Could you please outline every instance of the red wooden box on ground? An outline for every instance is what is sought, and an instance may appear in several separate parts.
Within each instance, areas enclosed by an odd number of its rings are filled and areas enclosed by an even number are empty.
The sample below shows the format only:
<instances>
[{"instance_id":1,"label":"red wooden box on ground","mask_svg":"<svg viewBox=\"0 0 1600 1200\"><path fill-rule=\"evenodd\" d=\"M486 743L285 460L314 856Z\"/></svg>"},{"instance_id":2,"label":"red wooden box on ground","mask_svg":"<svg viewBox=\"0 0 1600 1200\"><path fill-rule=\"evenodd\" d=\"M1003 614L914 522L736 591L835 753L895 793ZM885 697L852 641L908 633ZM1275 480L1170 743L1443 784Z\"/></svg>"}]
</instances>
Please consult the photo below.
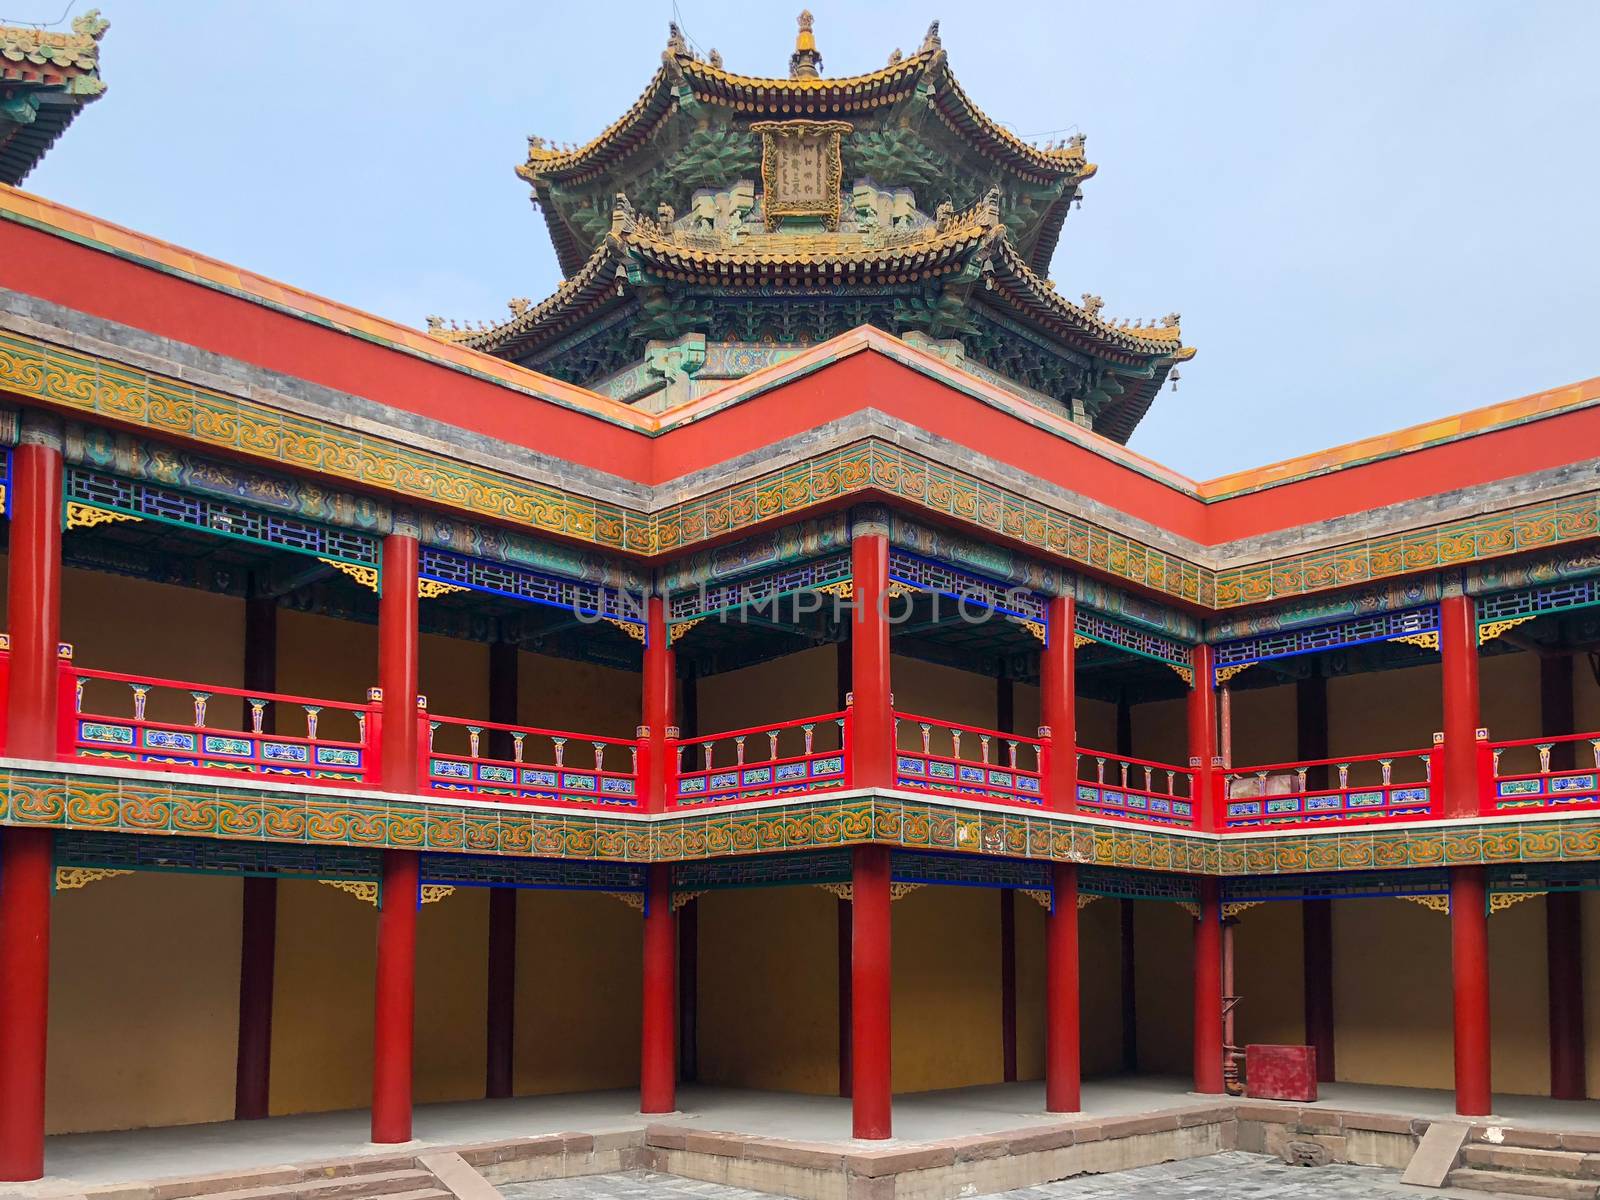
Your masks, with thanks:
<instances>
[{"instance_id":1,"label":"red wooden box on ground","mask_svg":"<svg viewBox=\"0 0 1600 1200\"><path fill-rule=\"evenodd\" d=\"M1245 1066L1246 1094L1249 1098L1310 1102L1318 1099L1316 1056L1315 1047L1300 1045L1256 1045L1247 1045Z\"/></svg>"}]
</instances>

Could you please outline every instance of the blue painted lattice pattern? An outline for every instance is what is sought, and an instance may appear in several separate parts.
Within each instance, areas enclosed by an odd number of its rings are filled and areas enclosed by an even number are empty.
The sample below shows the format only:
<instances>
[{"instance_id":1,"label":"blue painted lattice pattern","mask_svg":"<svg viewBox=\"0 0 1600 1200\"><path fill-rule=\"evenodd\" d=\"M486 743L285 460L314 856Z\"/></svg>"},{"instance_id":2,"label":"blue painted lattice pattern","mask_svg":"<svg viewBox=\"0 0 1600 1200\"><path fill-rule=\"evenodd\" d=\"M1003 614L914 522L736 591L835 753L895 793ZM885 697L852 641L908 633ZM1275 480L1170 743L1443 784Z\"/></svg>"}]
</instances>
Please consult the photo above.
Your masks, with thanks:
<instances>
[{"instance_id":1,"label":"blue painted lattice pattern","mask_svg":"<svg viewBox=\"0 0 1600 1200\"><path fill-rule=\"evenodd\" d=\"M1543 586L1476 597L1476 619L1479 624L1571 610L1600 604L1600 577L1561 581Z\"/></svg>"},{"instance_id":2,"label":"blue painted lattice pattern","mask_svg":"<svg viewBox=\"0 0 1600 1200\"><path fill-rule=\"evenodd\" d=\"M742 887L800 885L824 882L845 882L851 878L851 859L849 850L825 850L685 862L675 865L674 890L695 891Z\"/></svg>"},{"instance_id":3,"label":"blue painted lattice pattern","mask_svg":"<svg viewBox=\"0 0 1600 1200\"><path fill-rule=\"evenodd\" d=\"M65 500L298 553L376 567L381 563L381 541L358 531L327 526L303 518L271 512L136 481L73 467L67 469L64 490Z\"/></svg>"},{"instance_id":4,"label":"blue painted lattice pattern","mask_svg":"<svg viewBox=\"0 0 1600 1200\"><path fill-rule=\"evenodd\" d=\"M1402 611L1378 613L1321 625L1268 633L1248 638L1219 643L1215 648L1215 663L1218 668L1242 665L1437 631L1439 627L1439 610L1436 604Z\"/></svg>"},{"instance_id":5,"label":"blue painted lattice pattern","mask_svg":"<svg viewBox=\"0 0 1600 1200\"><path fill-rule=\"evenodd\" d=\"M636 864L518 858L506 856L481 856L445 853L428 853L421 860L421 874L424 882L471 886L505 886L529 888L613 891L640 891L645 885L645 868Z\"/></svg>"},{"instance_id":6,"label":"blue painted lattice pattern","mask_svg":"<svg viewBox=\"0 0 1600 1200\"><path fill-rule=\"evenodd\" d=\"M381 851L354 847L285 845L244 841L72 831L62 831L55 836L55 862L60 866L235 875L274 875L294 877L377 880L381 872Z\"/></svg>"},{"instance_id":7,"label":"blue painted lattice pattern","mask_svg":"<svg viewBox=\"0 0 1600 1200\"><path fill-rule=\"evenodd\" d=\"M897 548L890 548L888 568L890 579L957 600L980 605L992 611L1041 623L1046 621L1046 598L1025 588L991 580L946 564L918 556Z\"/></svg>"},{"instance_id":8,"label":"blue painted lattice pattern","mask_svg":"<svg viewBox=\"0 0 1600 1200\"><path fill-rule=\"evenodd\" d=\"M12 510L13 450L8 445L0 453L0 507L5 517L10 518Z\"/></svg>"},{"instance_id":9,"label":"blue painted lattice pattern","mask_svg":"<svg viewBox=\"0 0 1600 1200\"><path fill-rule=\"evenodd\" d=\"M1048 864L1024 860L965 855L955 856L892 850L890 855L891 877L896 882L916 882L953 885L1046 890L1051 887L1051 872Z\"/></svg>"},{"instance_id":10,"label":"blue painted lattice pattern","mask_svg":"<svg viewBox=\"0 0 1600 1200\"><path fill-rule=\"evenodd\" d=\"M645 622L645 596L598 584L559 578L507 563L490 561L448 551L425 547L420 550L419 573L422 578L509 598L558 608L592 617L606 617L642 626Z\"/></svg>"},{"instance_id":11,"label":"blue painted lattice pattern","mask_svg":"<svg viewBox=\"0 0 1600 1200\"><path fill-rule=\"evenodd\" d=\"M832 583L850 579L852 561L847 553L794 564L736 580L704 585L698 588L673 594L667 602L667 622L674 623L740 608L759 608L773 603L781 597L811 590Z\"/></svg>"},{"instance_id":12,"label":"blue painted lattice pattern","mask_svg":"<svg viewBox=\"0 0 1600 1200\"><path fill-rule=\"evenodd\" d=\"M1189 875L1152 871L1137 872L1111 867L1085 866L1078 867L1078 883L1080 892L1114 898L1194 901L1196 894L1194 879Z\"/></svg>"},{"instance_id":13,"label":"blue painted lattice pattern","mask_svg":"<svg viewBox=\"0 0 1600 1200\"><path fill-rule=\"evenodd\" d=\"M1225 878L1222 882L1223 902L1382 897L1449 894L1448 873L1441 869L1423 869L1315 874L1281 877L1243 877Z\"/></svg>"},{"instance_id":14,"label":"blue painted lattice pattern","mask_svg":"<svg viewBox=\"0 0 1600 1200\"><path fill-rule=\"evenodd\" d=\"M1150 631L1137 629L1080 606L1076 611L1076 632L1097 642L1122 649L1136 655L1187 668L1190 664L1190 649L1186 644Z\"/></svg>"}]
</instances>

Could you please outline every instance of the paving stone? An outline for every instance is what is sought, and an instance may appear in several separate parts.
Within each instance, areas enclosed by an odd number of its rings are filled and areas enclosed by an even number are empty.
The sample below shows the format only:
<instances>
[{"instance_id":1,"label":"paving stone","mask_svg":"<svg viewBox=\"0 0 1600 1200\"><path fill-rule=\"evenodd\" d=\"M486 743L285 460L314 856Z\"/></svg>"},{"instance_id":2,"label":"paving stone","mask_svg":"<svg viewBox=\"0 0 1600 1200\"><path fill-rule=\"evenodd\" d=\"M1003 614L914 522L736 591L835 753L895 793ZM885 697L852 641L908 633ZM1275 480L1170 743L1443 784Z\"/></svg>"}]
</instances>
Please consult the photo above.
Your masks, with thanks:
<instances>
[{"instance_id":1,"label":"paving stone","mask_svg":"<svg viewBox=\"0 0 1600 1200\"><path fill-rule=\"evenodd\" d=\"M1067 1180L996 1194L993 1200L1303 1200L1372 1200L1376 1197L1417 1197L1418 1191L1400 1186L1398 1172L1339 1164L1316 1168L1296 1168L1259 1155L1230 1151L1216 1155L1095 1176L1078 1176ZM763 1200L764 1194L737 1187L705 1183L654 1172L631 1172L566 1179L500 1185L506 1200L639 1200L644 1197L674 1200Z\"/></svg>"}]
</instances>

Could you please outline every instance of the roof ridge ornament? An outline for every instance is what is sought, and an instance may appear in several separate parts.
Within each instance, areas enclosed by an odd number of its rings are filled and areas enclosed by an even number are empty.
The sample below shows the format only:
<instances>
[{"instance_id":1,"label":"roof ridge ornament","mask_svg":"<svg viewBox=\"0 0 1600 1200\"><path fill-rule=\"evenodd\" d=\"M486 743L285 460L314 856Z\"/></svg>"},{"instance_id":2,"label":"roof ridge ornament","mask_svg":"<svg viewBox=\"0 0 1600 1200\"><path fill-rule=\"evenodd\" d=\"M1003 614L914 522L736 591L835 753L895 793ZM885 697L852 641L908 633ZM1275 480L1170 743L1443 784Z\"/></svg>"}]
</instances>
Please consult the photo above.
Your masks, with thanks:
<instances>
[{"instance_id":1,"label":"roof ridge ornament","mask_svg":"<svg viewBox=\"0 0 1600 1200\"><path fill-rule=\"evenodd\" d=\"M942 45L940 37L940 22L936 18L930 25L918 52L920 54L926 54L940 49Z\"/></svg>"},{"instance_id":2,"label":"roof ridge ornament","mask_svg":"<svg viewBox=\"0 0 1600 1200\"><path fill-rule=\"evenodd\" d=\"M795 49L790 58L790 77L796 79L815 79L819 77L823 59L817 49L813 28L813 14L808 10L802 10L797 19L798 28Z\"/></svg>"}]
</instances>

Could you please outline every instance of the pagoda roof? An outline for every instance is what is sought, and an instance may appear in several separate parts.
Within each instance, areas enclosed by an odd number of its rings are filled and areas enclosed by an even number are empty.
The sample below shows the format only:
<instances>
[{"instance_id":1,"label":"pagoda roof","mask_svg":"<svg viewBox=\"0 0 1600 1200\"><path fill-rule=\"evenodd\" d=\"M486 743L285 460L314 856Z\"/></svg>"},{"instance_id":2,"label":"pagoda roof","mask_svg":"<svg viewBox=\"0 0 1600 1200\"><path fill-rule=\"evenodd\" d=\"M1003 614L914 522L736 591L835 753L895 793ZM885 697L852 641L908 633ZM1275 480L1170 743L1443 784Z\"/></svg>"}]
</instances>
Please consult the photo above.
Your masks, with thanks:
<instances>
[{"instance_id":1,"label":"pagoda roof","mask_svg":"<svg viewBox=\"0 0 1600 1200\"><path fill-rule=\"evenodd\" d=\"M106 88L99 74L99 43L109 24L94 9L75 18L69 31L50 31L34 27L0 26L0 182L16 185L34 168L86 104L98 98Z\"/></svg>"},{"instance_id":2,"label":"pagoda roof","mask_svg":"<svg viewBox=\"0 0 1600 1200\"><path fill-rule=\"evenodd\" d=\"M1134 386L1110 401L1098 424L1109 437L1125 441L1149 407L1172 366L1194 357L1195 347L1184 345L1177 313L1146 324L1103 318L1099 298L1086 295L1080 305L1055 292L1054 284L1036 273L1012 244L993 195L934 224L874 244L858 234L817 232L803 236L749 233L730 243L665 227L617 197L611 231L583 265L543 302L518 307L507 321L476 329L433 328L436 337L518 362L553 345L628 301L641 282L721 288L735 294L742 288L873 287L915 284L938 279L972 287L982 278L981 302L1077 351L1142 374Z\"/></svg>"},{"instance_id":3,"label":"pagoda roof","mask_svg":"<svg viewBox=\"0 0 1600 1200\"><path fill-rule=\"evenodd\" d=\"M1087 162L1081 137L1059 146L1041 148L1017 136L984 114L960 87L951 71L934 22L919 51L876 71L848 77L766 77L737 74L694 55L674 26L662 63L637 101L602 133L578 147L557 147L530 137L528 156L516 172L534 187L564 274L580 268L591 250L561 216L551 198L552 187L589 184L601 180L652 141L672 115L691 102L712 106L741 121L781 119L843 119L900 105L922 88L941 123L975 156L1017 178L1038 185L1061 185L1060 197L1044 211L1028 247L1029 262L1043 270L1048 264L1076 186L1096 173L1097 165Z\"/></svg>"}]
</instances>

